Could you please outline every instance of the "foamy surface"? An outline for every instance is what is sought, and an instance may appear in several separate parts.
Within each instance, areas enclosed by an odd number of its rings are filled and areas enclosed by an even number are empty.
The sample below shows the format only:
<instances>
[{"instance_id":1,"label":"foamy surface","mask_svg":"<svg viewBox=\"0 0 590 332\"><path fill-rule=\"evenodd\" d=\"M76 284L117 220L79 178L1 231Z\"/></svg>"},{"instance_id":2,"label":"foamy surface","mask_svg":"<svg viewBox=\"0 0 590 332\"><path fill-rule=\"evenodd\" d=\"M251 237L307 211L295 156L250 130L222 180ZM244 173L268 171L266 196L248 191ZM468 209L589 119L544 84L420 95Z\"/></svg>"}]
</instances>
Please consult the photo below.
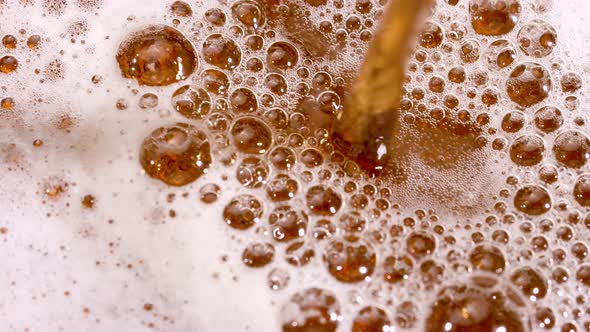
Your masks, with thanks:
<instances>
[{"instance_id":1,"label":"foamy surface","mask_svg":"<svg viewBox=\"0 0 590 332\"><path fill-rule=\"evenodd\" d=\"M238 193L247 191L234 179L237 165L226 167L214 162L208 173L193 184L179 188L172 188L147 176L138 163L138 148L145 137L156 127L184 120L172 108L169 97L183 82L160 88L139 87L135 81L123 79L115 59L120 42L130 33L150 24L170 23L169 2L156 0L105 0L99 9L84 11L71 2L60 16L45 14L42 4L24 6L15 0L0 5L0 34L11 33L19 38L19 49L1 51L19 58L19 71L12 75L0 75L0 97L9 96L17 99L16 116L0 113L0 209L0 227L6 227L6 233L0 235L0 251L4 253L0 278L0 331L23 331L280 331L279 313L282 305L295 292L308 287L323 287L337 294L342 307L343 320L338 331L349 331L354 314L361 305L374 303L361 294L371 288L334 282L317 256L314 264L295 269L280 261L262 269L248 269L241 261L242 248L258 235L253 232L237 234L221 220L224 205ZM463 195L456 199L469 208L492 200L505 183L497 180L511 171L510 158L496 158L481 152L469 161L466 168L457 168L453 179L441 172L418 176L406 188L391 187L403 215L426 205L439 210L441 218L453 218L462 206L446 211L435 195L408 191L408 187L434 186L434 191ZM560 38L556 54L562 59L564 67L582 74L584 81L580 113L586 112L590 103L590 41L589 2L585 0L557 2L545 18L555 26ZM433 292L412 286L391 291L390 295L400 302L412 300L419 304L417 331L427 313ZM266 276L273 267L290 270L290 280L286 289L277 292L269 289ZM136 106L139 95L132 95L133 87L160 96L158 108L142 111ZM205 183L218 183L222 190L216 203L208 206L199 201L199 188ZM59 200L44 198L43 189L51 181L67 181L67 189ZM217 6L228 9L214 0L191 5L197 22L207 9ZM21 40L32 34L42 35L41 49L29 51ZM68 26L77 21L88 23L88 31L76 38L68 35ZM75 122L69 133L56 129L55 123L66 113ZM53 79L47 67L57 58L62 62L63 79ZM333 70L346 71L359 65L359 59L352 56ZM97 199L93 210L85 209L79 202L88 193ZM468 231L456 229L455 234L460 246L470 238ZM484 212L468 210L468 220L483 222ZM129 110L117 111L114 105L120 97L129 101ZM428 168L420 158L415 158L414 167L420 170ZM444 277L450 280L463 278L459 272L451 272ZM96 85L90 80L95 75L102 75L103 83ZM525 179L533 179L532 172L515 171ZM35 139L44 140L41 149L31 146ZM189 23L181 23L177 29L190 32ZM571 183L575 178L573 172L561 181ZM289 204L303 206L303 200L298 198ZM587 241L587 233L579 233L580 240ZM201 42L208 34L203 31L197 39ZM491 79L504 80L505 73ZM559 196L563 189L555 188L554 194ZM479 169L476 178L469 169ZM145 311L145 304L151 304L153 309ZM168 203L169 194L175 194L173 201ZM19 35L19 29L27 30L24 36ZM529 20L524 13L520 23ZM254 195L264 198L262 190ZM170 209L177 215L170 218ZM508 257L512 248L505 248ZM501 119L499 112L492 118Z\"/></svg>"}]
</instances>

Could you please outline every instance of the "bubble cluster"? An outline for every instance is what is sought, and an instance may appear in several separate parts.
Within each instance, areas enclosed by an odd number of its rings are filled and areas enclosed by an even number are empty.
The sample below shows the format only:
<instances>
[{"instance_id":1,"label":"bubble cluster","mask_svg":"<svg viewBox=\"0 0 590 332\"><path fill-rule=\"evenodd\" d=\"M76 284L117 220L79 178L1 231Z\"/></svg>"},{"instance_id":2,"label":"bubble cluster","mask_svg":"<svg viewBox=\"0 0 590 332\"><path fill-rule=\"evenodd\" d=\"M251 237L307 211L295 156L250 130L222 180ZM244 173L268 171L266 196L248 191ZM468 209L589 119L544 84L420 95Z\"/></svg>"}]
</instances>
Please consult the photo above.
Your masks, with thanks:
<instances>
[{"instance_id":1,"label":"bubble cluster","mask_svg":"<svg viewBox=\"0 0 590 332\"><path fill-rule=\"evenodd\" d=\"M264 330L269 325L284 331L580 331L590 326L588 243L590 196L587 72L582 43L572 43L557 9L569 5L547 0L439 0L416 36L416 47L410 53L399 110L392 136L392 158L380 174L366 173L360 163L341 154L334 146L331 128L346 106L365 55L392 1L360 0L257 0L149 2L127 12L107 1L42 1L38 24L13 23L4 13L29 12L37 7L30 0L0 5L0 16L5 17L0 48L0 111L2 180L8 188L20 188L15 181L32 184L31 199L0 222L0 238L12 249L13 235L32 220L43 231L42 242L19 239L29 254L71 262L76 258L104 273L107 285L130 297L108 309L123 318L139 313L122 305L136 305L149 315L137 320L142 327L155 330L194 329ZM194 294L206 298L223 295L225 308L234 306L232 296L248 295L248 306L256 316L243 326L238 309L222 324L209 325L219 300L197 309ZM85 315L105 327L110 320L99 309L106 293L98 287ZM76 253L60 239L76 236L98 246ZM83 278L68 276L68 294L87 294ZM55 295L51 289L35 290L19 301L29 304ZM44 23L63 19L64 25L45 30ZM10 326L9 330L38 330L38 326ZM180 273L196 291L174 279ZM110 15L108 30L97 24ZM22 285L16 278L7 293ZM50 279L63 273L43 273ZM69 236L58 236L63 227Z\"/></svg>"}]
</instances>

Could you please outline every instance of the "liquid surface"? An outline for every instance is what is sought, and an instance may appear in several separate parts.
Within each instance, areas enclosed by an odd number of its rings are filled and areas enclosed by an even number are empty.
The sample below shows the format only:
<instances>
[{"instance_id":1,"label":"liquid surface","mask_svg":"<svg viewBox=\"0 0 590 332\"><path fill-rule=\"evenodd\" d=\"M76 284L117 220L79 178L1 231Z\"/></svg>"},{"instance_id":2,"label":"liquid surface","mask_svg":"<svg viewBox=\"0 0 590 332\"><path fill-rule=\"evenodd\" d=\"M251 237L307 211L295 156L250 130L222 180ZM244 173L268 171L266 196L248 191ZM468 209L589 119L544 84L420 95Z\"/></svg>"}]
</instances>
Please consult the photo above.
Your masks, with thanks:
<instances>
[{"instance_id":1,"label":"liquid surface","mask_svg":"<svg viewBox=\"0 0 590 332\"><path fill-rule=\"evenodd\" d=\"M589 32L581 17L590 9L585 1L513 0L439 0L410 57L396 131L391 135L395 153L378 178L333 149L330 126L341 110L384 12L384 1L354 0L238 1L17 1L0 1L2 24L0 52L0 180L1 184L0 246L5 254L0 284L4 290L1 331L356 331L585 331L590 329L588 239L590 223L590 142L588 126Z\"/></svg>"}]
</instances>

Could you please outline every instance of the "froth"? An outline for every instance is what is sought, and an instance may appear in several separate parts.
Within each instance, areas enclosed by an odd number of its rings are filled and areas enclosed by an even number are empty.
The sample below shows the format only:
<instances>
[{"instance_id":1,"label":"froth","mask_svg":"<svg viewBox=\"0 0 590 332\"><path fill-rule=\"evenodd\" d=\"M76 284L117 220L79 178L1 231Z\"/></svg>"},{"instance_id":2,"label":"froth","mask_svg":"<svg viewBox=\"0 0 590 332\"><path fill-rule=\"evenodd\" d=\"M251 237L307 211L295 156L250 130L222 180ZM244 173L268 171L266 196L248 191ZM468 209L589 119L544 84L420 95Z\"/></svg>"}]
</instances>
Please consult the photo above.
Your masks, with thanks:
<instances>
[{"instance_id":1,"label":"froth","mask_svg":"<svg viewBox=\"0 0 590 332\"><path fill-rule=\"evenodd\" d=\"M381 17L384 5L375 1L294 1L277 8L273 18L255 1L246 1L248 9L212 1L185 4L151 1L45 1L36 5L15 1L0 3L3 33L16 37L3 42L2 56L15 56L18 67L0 74L1 99L11 98L15 105L0 110L3 217L0 222L7 272L0 280L7 290L5 330L70 330L74 325L89 331L119 330L204 331L216 329L269 331L306 326L306 301L330 307L329 319L348 332L359 311L388 317L389 324L422 331L433 308L433 294L448 286L474 284L465 274L500 280L497 285L477 287L511 293L524 305L507 305L537 328L536 316L551 308L558 326L590 319L574 308L589 282L587 269L581 269L586 259L588 188L587 90L588 72L582 72L577 62L590 60L583 26L571 28L571 3L551 7L544 1L520 1L522 7L508 15L505 26L491 27L484 14L474 24L475 1L439 1L409 65L407 89L395 138L398 153L382 179L368 178L356 164L334 151L327 138L330 121L339 110ZM163 84L152 84L122 72L116 56L132 34L163 24L178 30L193 46L198 61L194 69ZM211 145L211 159L191 159L205 155L204 142ZM167 140L169 150L143 143ZM187 150L191 161L189 170L181 163ZM183 150L188 136L200 143ZM537 34L542 30L551 34L543 43ZM193 136L179 122L194 125ZM177 127L176 136L163 135Z\"/></svg>"}]
</instances>

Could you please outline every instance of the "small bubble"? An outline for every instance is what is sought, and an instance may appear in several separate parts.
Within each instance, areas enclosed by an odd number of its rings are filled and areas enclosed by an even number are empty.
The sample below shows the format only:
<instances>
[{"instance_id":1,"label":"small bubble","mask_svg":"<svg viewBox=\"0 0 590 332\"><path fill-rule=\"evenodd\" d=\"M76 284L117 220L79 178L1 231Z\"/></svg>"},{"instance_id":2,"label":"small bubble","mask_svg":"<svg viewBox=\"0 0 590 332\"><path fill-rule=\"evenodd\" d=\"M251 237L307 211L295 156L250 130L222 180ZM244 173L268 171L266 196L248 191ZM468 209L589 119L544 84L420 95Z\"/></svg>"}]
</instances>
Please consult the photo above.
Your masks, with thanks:
<instances>
[{"instance_id":1,"label":"small bubble","mask_svg":"<svg viewBox=\"0 0 590 332\"><path fill-rule=\"evenodd\" d=\"M480 57L480 45L475 39L470 39L463 42L460 47L459 54L460 58L462 62L467 64L476 62Z\"/></svg>"},{"instance_id":2,"label":"small bubble","mask_svg":"<svg viewBox=\"0 0 590 332\"><path fill-rule=\"evenodd\" d=\"M585 165L590 156L590 139L582 132L575 130L567 130L557 136L554 142L553 151L558 162L569 168L579 168Z\"/></svg>"},{"instance_id":3,"label":"small bubble","mask_svg":"<svg viewBox=\"0 0 590 332\"><path fill-rule=\"evenodd\" d=\"M18 65L18 61L14 56L8 55L1 58L0 59L0 72L7 74L12 73L17 70Z\"/></svg>"},{"instance_id":4,"label":"small bubble","mask_svg":"<svg viewBox=\"0 0 590 332\"><path fill-rule=\"evenodd\" d=\"M313 148L310 148L303 151L302 150L301 156L301 160L304 165L309 168L314 168L320 166L323 162L323 157L321 153L321 152Z\"/></svg>"},{"instance_id":5,"label":"small bubble","mask_svg":"<svg viewBox=\"0 0 590 332\"><path fill-rule=\"evenodd\" d=\"M272 69L284 70L294 68L297 64L299 59L299 55L297 51L294 46L287 42L274 42L269 48L267 52L267 65Z\"/></svg>"},{"instance_id":6,"label":"small bubble","mask_svg":"<svg viewBox=\"0 0 590 332\"><path fill-rule=\"evenodd\" d=\"M218 70L214 69L208 69L203 72L201 76L204 88L209 92L214 94L221 95L225 95L229 88L230 84L229 79L226 74Z\"/></svg>"},{"instance_id":7,"label":"small bubble","mask_svg":"<svg viewBox=\"0 0 590 332\"><path fill-rule=\"evenodd\" d=\"M376 262L376 255L372 247L362 241L352 242L345 240L333 240L326 249L324 255L324 260L327 265L328 270L331 275L339 281L347 283L354 283L362 281L371 276L375 270Z\"/></svg>"},{"instance_id":8,"label":"small bubble","mask_svg":"<svg viewBox=\"0 0 590 332\"><path fill-rule=\"evenodd\" d=\"M287 91L288 87L286 79L281 75L272 73L266 76L264 80L264 84L268 90L275 94L279 96L284 95Z\"/></svg>"},{"instance_id":9,"label":"small bubble","mask_svg":"<svg viewBox=\"0 0 590 332\"><path fill-rule=\"evenodd\" d=\"M273 179L269 181L266 187L266 191L269 197L272 201L277 202L287 201L293 198L297 192L299 186L296 180L292 179L289 175L285 174L277 174Z\"/></svg>"},{"instance_id":10,"label":"small bubble","mask_svg":"<svg viewBox=\"0 0 590 332\"><path fill-rule=\"evenodd\" d=\"M145 139L142 145L140 153L140 161L147 174L152 177L174 186L182 186L193 182L207 172L212 160L211 158L209 141L205 133L188 124L179 123L166 128L162 127L155 130Z\"/></svg>"},{"instance_id":11,"label":"small bubble","mask_svg":"<svg viewBox=\"0 0 590 332\"><path fill-rule=\"evenodd\" d=\"M260 218L262 217L263 209L261 202L255 197L247 194L243 194L235 197L225 206L223 213L224 220L232 228L240 230L245 230L260 222Z\"/></svg>"},{"instance_id":12,"label":"small bubble","mask_svg":"<svg viewBox=\"0 0 590 332\"><path fill-rule=\"evenodd\" d=\"M464 82L466 77L466 73L464 68L460 66L459 67L455 67L449 70L448 74L448 78L451 82L459 84Z\"/></svg>"},{"instance_id":13,"label":"small bubble","mask_svg":"<svg viewBox=\"0 0 590 332\"><path fill-rule=\"evenodd\" d=\"M431 22L426 22L419 37L419 43L422 47L427 48L435 48L441 45L444 36L442 29L437 23Z\"/></svg>"},{"instance_id":14,"label":"small bubble","mask_svg":"<svg viewBox=\"0 0 590 332\"><path fill-rule=\"evenodd\" d=\"M271 263L274 257L275 249L273 245L269 243L263 243L255 242L248 245L244 250L242 256L242 260L245 265L251 268L260 268L265 266Z\"/></svg>"},{"instance_id":15,"label":"small bubble","mask_svg":"<svg viewBox=\"0 0 590 332\"><path fill-rule=\"evenodd\" d=\"M372 306L368 306L361 309L356 315L353 321L353 324L351 332L382 332L393 331L394 329L389 318L387 314L383 309L376 307Z\"/></svg>"},{"instance_id":16,"label":"small bubble","mask_svg":"<svg viewBox=\"0 0 590 332\"><path fill-rule=\"evenodd\" d=\"M91 195L85 195L82 200L82 205L84 208L91 209L94 207L95 203L95 197Z\"/></svg>"},{"instance_id":17,"label":"small bubble","mask_svg":"<svg viewBox=\"0 0 590 332\"><path fill-rule=\"evenodd\" d=\"M548 191L543 187L536 185L529 185L518 190L514 198L514 205L516 209L526 214L534 216L543 214L549 211L552 206L552 200Z\"/></svg>"},{"instance_id":18,"label":"small bubble","mask_svg":"<svg viewBox=\"0 0 590 332\"><path fill-rule=\"evenodd\" d=\"M521 50L527 55L537 58L545 57L551 54L556 45L557 39L557 32L550 24L543 20L538 19L534 19L523 26L518 33L517 39Z\"/></svg>"},{"instance_id":19,"label":"small bubble","mask_svg":"<svg viewBox=\"0 0 590 332\"><path fill-rule=\"evenodd\" d=\"M339 323L342 319L340 311L340 305L334 293L320 288L309 288L294 294L281 308L281 323L283 332L308 332L312 331L323 332L335 332Z\"/></svg>"},{"instance_id":20,"label":"small bubble","mask_svg":"<svg viewBox=\"0 0 590 332\"><path fill-rule=\"evenodd\" d=\"M581 89L582 87L582 80L581 76L576 73L570 72L568 72L563 75L561 79L561 87L563 92L568 93L574 93Z\"/></svg>"},{"instance_id":21,"label":"small bubble","mask_svg":"<svg viewBox=\"0 0 590 332\"><path fill-rule=\"evenodd\" d=\"M15 49L17 45L17 39L15 36L11 35L5 35L4 37L3 35L2 42L3 46L8 49Z\"/></svg>"},{"instance_id":22,"label":"small bubble","mask_svg":"<svg viewBox=\"0 0 590 332\"><path fill-rule=\"evenodd\" d=\"M543 329L548 330L552 330L555 325L556 322L556 318L553 312L550 308L546 307L541 307L536 310L535 317L536 322L537 326Z\"/></svg>"},{"instance_id":23,"label":"small bubble","mask_svg":"<svg viewBox=\"0 0 590 332\"><path fill-rule=\"evenodd\" d=\"M276 147L271 151L269 155L269 159L273 165L276 169L283 170L287 171L292 169L296 162L296 158L295 154L293 150L287 147Z\"/></svg>"},{"instance_id":24,"label":"small bubble","mask_svg":"<svg viewBox=\"0 0 590 332\"><path fill-rule=\"evenodd\" d=\"M523 294L533 301L544 298L547 293L548 289L547 281L545 279L538 271L529 267L520 268L513 273L510 278L511 282L520 289Z\"/></svg>"},{"instance_id":25,"label":"small bubble","mask_svg":"<svg viewBox=\"0 0 590 332\"><path fill-rule=\"evenodd\" d=\"M484 331L494 331L517 332L526 331L525 326L521 320L521 315L510 308L509 304L497 298L505 298L504 294L500 296L495 292L490 294L482 292L478 289L464 285L445 287L439 294L433 304L430 312L426 320L426 331L435 332Z\"/></svg>"},{"instance_id":26,"label":"small bubble","mask_svg":"<svg viewBox=\"0 0 590 332\"><path fill-rule=\"evenodd\" d=\"M383 263L383 277L386 282L391 283L397 283L402 281L408 279L413 270L413 266L414 264L412 258L409 256L387 256Z\"/></svg>"},{"instance_id":27,"label":"small bubble","mask_svg":"<svg viewBox=\"0 0 590 332\"><path fill-rule=\"evenodd\" d=\"M232 5L231 10L234 17L247 28L251 28L257 30L265 25L266 19L266 14L264 9L257 1L249 0L238 0Z\"/></svg>"},{"instance_id":28,"label":"small bubble","mask_svg":"<svg viewBox=\"0 0 590 332\"><path fill-rule=\"evenodd\" d=\"M120 46L116 56L124 78L134 78L141 84L152 86L165 86L186 79L198 68L196 53L192 45L179 31L167 26L158 25L150 27L130 35Z\"/></svg>"},{"instance_id":29,"label":"small bubble","mask_svg":"<svg viewBox=\"0 0 590 332\"><path fill-rule=\"evenodd\" d=\"M220 34L212 34L206 38L203 44L202 53L206 62L222 69L234 69L241 64L242 53L236 42L231 39Z\"/></svg>"},{"instance_id":30,"label":"small bubble","mask_svg":"<svg viewBox=\"0 0 590 332\"><path fill-rule=\"evenodd\" d=\"M549 133L553 132L557 130L562 126L564 122L564 118L560 110L553 106L545 106L535 112L535 126L540 130L545 133Z\"/></svg>"},{"instance_id":31,"label":"small bubble","mask_svg":"<svg viewBox=\"0 0 590 332\"><path fill-rule=\"evenodd\" d=\"M306 213L297 209L292 209L289 205L284 205L276 208L269 216L268 220L273 238L278 241L290 241L299 238L304 237L306 233L308 221L308 217Z\"/></svg>"},{"instance_id":32,"label":"small bubble","mask_svg":"<svg viewBox=\"0 0 590 332\"><path fill-rule=\"evenodd\" d=\"M5 110L8 111L12 110L14 108L15 104L15 102L13 98L7 97L8 98L3 98L0 102L0 107Z\"/></svg>"},{"instance_id":33,"label":"small bubble","mask_svg":"<svg viewBox=\"0 0 590 332\"><path fill-rule=\"evenodd\" d=\"M247 88L238 88L231 93L230 99L230 103L234 112L237 113L250 113L255 112L258 108L258 101L256 96L254 92Z\"/></svg>"},{"instance_id":34,"label":"small bubble","mask_svg":"<svg viewBox=\"0 0 590 332\"><path fill-rule=\"evenodd\" d=\"M550 74L543 66L537 63L525 62L514 68L506 84L508 94L512 101L513 101L522 107L528 107L541 102L549 97L552 87L552 83Z\"/></svg>"},{"instance_id":35,"label":"small bubble","mask_svg":"<svg viewBox=\"0 0 590 332\"><path fill-rule=\"evenodd\" d=\"M325 188L327 187L320 185L311 187L306 194L306 199L307 205L314 214L319 215L332 215L336 214L342 205L342 200L340 195L330 188Z\"/></svg>"},{"instance_id":36,"label":"small bubble","mask_svg":"<svg viewBox=\"0 0 590 332\"><path fill-rule=\"evenodd\" d=\"M236 177L241 184L247 188L259 188L263 186L267 181L270 173L270 169L265 161L257 157L248 157L243 160L239 165L237 169L237 173Z\"/></svg>"},{"instance_id":37,"label":"small bubble","mask_svg":"<svg viewBox=\"0 0 590 332\"><path fill-rule=\"evenodd\" d=\"M580 266L579 266L576 272L575 276L577 281L581 283L586 287L590 287L590 265L585 264Z\"/></svg>"},{"instance_id":38,"label":"small bubble","mask_svg":"<svg viewBox=\"0 0 590 332\"><path fill-rule=\"evenodd\" d=\"M517 55L516 48L513 43L507 40L502 39L492 42L488 47L486 54L486 60L491 69L498 70L508 67L516 60Z\"/></svg>"},{"instance_id":39,"label":"small bubble","mask_svg":"<svg viewBox=\"0 0 590 332\"><path fill-rule=\"evenodd\" d=\"M216 8L211 8L206 11L204 15L206 21L215 26L221 26L225 25L226 21L226 16L222 9Z\"/></svg>"},{"instance_id":40,"label":"small bubble","mask_svg":"<svg viewBox=\"0 0 590 332\"><path fill-rule=\"evenodd\" d=\"M174 1L170 7L170 11L176 16L184 17L188 17L192 16L193 12L191 6L187 3L183 1Z\"/></svg>"},{"instance_id":41,"label":"small bubble","mask_svg":"<svg viewBox=\"0 0 590 332\"><path fill-rule=\"evenodd\" d=\"M302 241L296 241L287 247L286 251L286 255L285 260L286 258L287 263L293 266L298 267L304 266L310 263L310 261L315 257L315 252L311 246L307 245Z\"/></svg>"},{"instance_id":42,"label":"small bubble","mask_svg":"<svg viewBox=\"0 0 590 332\"><path fill-rule=\"evenodd\" d=\"M472 25L476 33L483 35L494 36L506 34L512 31L517 23L520 15L521 9L520 0L470 0L469 5Z\"/></svg>"},{"instance_id":43,"label":"small bubble","mask_svg":"<svg viewBox=\"0 0 590 332\"><path fill-rule=\"evenodd\" d=\"M177 111L184 116L190 119L202 119L208 114L211 108L211 99L204 89L186 85L174 91L172 98L172 103L176 110Z\"/></svg>"},{"instance_id":44,"label":"small bubble","mask_svg":"<svg viewBox=\"0 0 590 332\"><path fill-rule=\"evenodd\" d=\"M140 108L143 109L150 109L154 108L158 105L159 101L158 96L152 93L146 93L140 97L139 104Z\"/></svg>"},{"instance_id":45,"label":"small bubble","mask_svg":"<svg viewBox=\"0 0 590 332\"><path fill-rule=\"evenodd\" d=\"M268 273L267 280L269 288L274 291L279 291L285 289L288 285L290 281L290 276L288 271L284 269L278 268L274 268Z\"/></svg>"},{"instance_id":46,"label":"small bubble","mask_svg":"<svg viewBox=\"0 0 590 332\"><path fill-rule=\"evenodd\" d=\"M219 196L221 193L221 189L218 185L213 183L209 183L201 187L199 191L199 197L202 202L208 204L212 204L218 200Z\"/></svg>"},{"instance_id":47,"label":"small bubble","mask_svg":"<svg viewBox=\"0 0 590 332\"><path fill-rule=\"evenodd\" d=\"M510 154L512 161L516 164L520 166L532 166L540 163L543 159L545 149L544 144L544 140L540 137L536 135L525 135L519 137L515 140L510 148Z\"/></svg>"},{"instance_id":48,"label":"small bubble","mask_svg":"<svg viewBox=\"0 0 590 332\"><path fill-rule=\"evenodd\" d=\"M573 190L573 194L576 201L582 206L586 207L590 206L590 175L584 174L577 179Z\"/></svg>"},{"instance_id":49,"label":"small bubble","mask_svg":"<svg viewBox=\"0 0 590 332\"><path fill-rule=\"evenodd\" d=\"M269 127L261 121L255 118L249 117L243 117L235 121L231 129L231 134L233 138L235 146L237 149L245 153L254 154L262 154L266 153L272 144L273 140L272 137L272 133Z\"/></svg>"},{"instance_id":50,"label":"small bubble","mask_svg":"<svg viewBox=\"0 0 590 332\"><path fill-rule=\"evenodd\" d=\"M414 232L410 234L406 240L406 249L408 253L416 259L420 259L424 257L433 253L436 247L436 243L434 237L428 233L422 232Z\"/></svg>"},{"instance_id":51,"label":"small bubble","mask_svg":"<svg viewBox=\"0 0 590 332\"><path fill-rule=\"evenodd\" d=\"M469 260L472 265L474 269L486 271L494 273L501 274L504 270L506 266L506 261L504 256L502 252L498 247L490 245L479 245L473 249L469 256Z\"/></svg>"}]
</instances>

